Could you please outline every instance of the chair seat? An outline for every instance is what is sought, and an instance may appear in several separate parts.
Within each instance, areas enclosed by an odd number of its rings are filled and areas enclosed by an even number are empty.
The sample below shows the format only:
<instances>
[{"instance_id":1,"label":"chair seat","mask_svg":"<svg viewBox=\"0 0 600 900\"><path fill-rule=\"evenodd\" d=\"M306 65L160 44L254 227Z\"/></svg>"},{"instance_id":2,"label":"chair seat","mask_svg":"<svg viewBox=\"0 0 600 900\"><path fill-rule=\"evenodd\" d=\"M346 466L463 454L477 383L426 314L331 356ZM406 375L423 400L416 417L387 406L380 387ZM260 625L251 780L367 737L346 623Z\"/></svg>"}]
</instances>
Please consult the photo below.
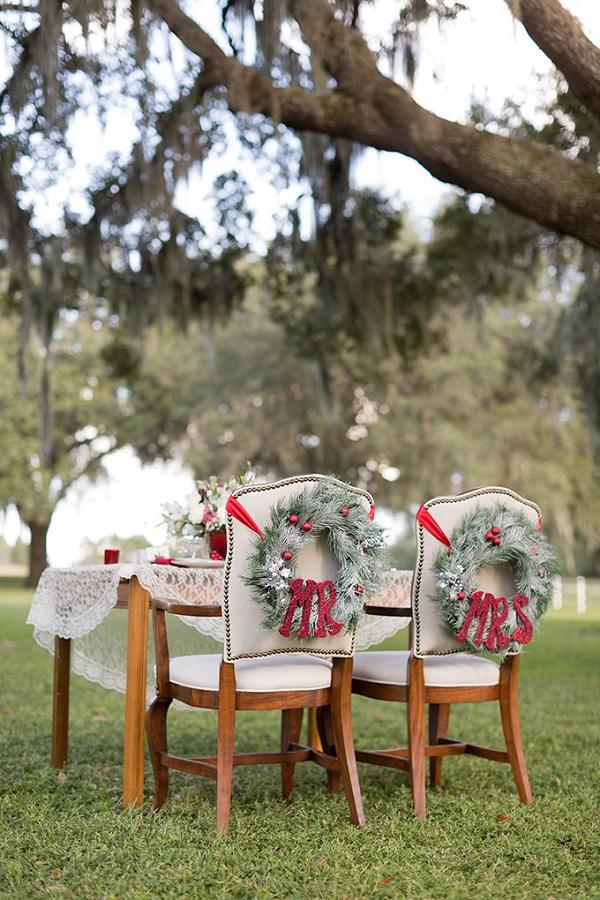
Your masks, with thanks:
<instances>
[{"instance_id":1,"label":"chair seat","mask_svg":"<svg viewBox=\"0 0 600 900\"><path fill-rule=\"evenodd\" d=\"M274 656L260 658L239 660L235 662L236 687L238 691L257 692L275 692L312 690L330 687L332 664L330 660L299 653L282 653ZM170 681L180 685L201 690L217 691L219 687L219 671L222 658L220 654L208 654L176 657L170 659Z\"/></svg>"},{"instance_id":2,"label":"chair seat","mask_svg":"<svg viewBox=\"0 0 600 900\"><path fill-rule=\"evenodd\" d=\"M459 653L454 655L424 658L424 678L426 687L477 687L499 684L499 666L492 660L464 653ZM407 685L409 651L374 651L357 653L354 659L353 678L371 682L395 685Z\"/></svg>"}]
</instances>

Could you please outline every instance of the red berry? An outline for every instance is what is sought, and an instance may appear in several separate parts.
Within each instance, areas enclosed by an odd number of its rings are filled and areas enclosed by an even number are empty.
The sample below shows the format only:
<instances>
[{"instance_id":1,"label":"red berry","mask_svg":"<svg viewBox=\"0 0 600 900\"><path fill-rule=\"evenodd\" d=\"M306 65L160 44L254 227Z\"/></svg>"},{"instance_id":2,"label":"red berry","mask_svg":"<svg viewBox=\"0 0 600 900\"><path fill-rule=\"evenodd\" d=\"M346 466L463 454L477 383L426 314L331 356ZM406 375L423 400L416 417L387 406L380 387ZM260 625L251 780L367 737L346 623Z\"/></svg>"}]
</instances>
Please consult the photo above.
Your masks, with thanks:
<instances>
[{"instance_id":1,"label":"red berry","mask_svg":"<svg viewBox=\"0 0 600 900\"><path fill-rule=\"evenodd\" d=\"M501 529L499 527L495 526L493 528L492 526L491 533L494 537L495 536L499 535L501 533Z\"/></svg>"},{"instance_id":2,"label":"red berry","mask_svg":"<svg viewBox=\"0 0 600 900\"><path fill-rule=\"evenodd\" d=\"M358 595L362 595L364 592L364 588L362 585L358 585L355 589L355 593Z\"/></svg>"},{"instance_id":3,"label":"red berry","mask_svg":"<svg viewBox=\"0 0 600 900\"><path fill-rule=\"evenodd\" d=\"M457 593L457 599L459 600L463 600L465 597L465 593L462 591L461 591Z\"/></svg>"},{"instance_id":4,"label":"red berry","mask_svg":"<svg viewBox=\"0 0 600 900\"><path fill-rule=\"evenodd\" d=\"M297 524L299 520L299 516L297 514L293 513L288 516L288 520L291 524L295 525Z\"/></svg>"},{"instance_id":5,"label":"red berry","mask_svg":"<svg viewBox=\"0 0 600 900\"><path fill-rule=\"evenodd\" d=\"M347 517L349 513L350 509L346 506L340 509L340 513L343 517Z\"/></svg>"},{"instance_id":6,"label":"red berry","mask_svg":"<svg viewBox=\"0 0 600 900\"><path fill-rule=\"evenodd\" d=\"M307 521L302 526L302 530L306 532L312 531L312 527L313 527L311 523Z\"/></svg>"},{"instance_id":7,"label":"red berry","mask_svg":"<svg viewBox=\"0 0 600 900\"><path fill-rule=\"evenodd\" d=\"M488 541L492 540L493 538L492 532L488 531L485 536L485 540Z\"/></svg>"},{"instance_id":8,"label":"red berry","mask_svg":"<svg viewBox=\"0 0 600 900\"><path fill-rule=\"evenodd\" d=\"M284 550L282 554L282 558L287 561L291 560L293 556L292 552L288 550Z\"/></svg>"},{"instance_id":9,"label":"red berry","mask_svg":"<svg viewBox=\"0 0 600 900\"><path fill-rule=\"evenodd\" d=\"M498 546L501 544L501 540L499 537L495 537L493 540L494 545Z\"/></svg>"},{"instance_id":10,"label":"red berry","mask_svg":"<svg viewBox=\"0 0 600 900\"><path fill-rule=\"evenodd\" d=\"M215 550L213 550L210 554L210 558L213 560L217 560L219 561L223 559L223 558L219 552Z\"/></svg>"}]
</instances>

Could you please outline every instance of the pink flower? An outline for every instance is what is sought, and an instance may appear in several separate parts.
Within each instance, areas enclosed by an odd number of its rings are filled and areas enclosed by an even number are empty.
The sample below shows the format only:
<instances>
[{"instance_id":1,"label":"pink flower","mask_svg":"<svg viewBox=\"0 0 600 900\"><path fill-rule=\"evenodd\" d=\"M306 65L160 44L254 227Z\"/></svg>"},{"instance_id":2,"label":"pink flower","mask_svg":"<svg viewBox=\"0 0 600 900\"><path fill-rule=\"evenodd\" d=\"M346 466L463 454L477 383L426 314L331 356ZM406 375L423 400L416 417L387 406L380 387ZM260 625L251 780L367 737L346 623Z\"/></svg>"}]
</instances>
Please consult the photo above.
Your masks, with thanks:
<instances>
[{"instance_id":1,"label":"pink flower","mask_svg":"<svg viewBox=\"0 0 600 900\"><path fill-rule=\"evenodd\" d=\"M207 509L204 514L202 518L202 524L207 525L213 521L215 517L214 513L209 509Z\"/></svg>"}]
</instances>

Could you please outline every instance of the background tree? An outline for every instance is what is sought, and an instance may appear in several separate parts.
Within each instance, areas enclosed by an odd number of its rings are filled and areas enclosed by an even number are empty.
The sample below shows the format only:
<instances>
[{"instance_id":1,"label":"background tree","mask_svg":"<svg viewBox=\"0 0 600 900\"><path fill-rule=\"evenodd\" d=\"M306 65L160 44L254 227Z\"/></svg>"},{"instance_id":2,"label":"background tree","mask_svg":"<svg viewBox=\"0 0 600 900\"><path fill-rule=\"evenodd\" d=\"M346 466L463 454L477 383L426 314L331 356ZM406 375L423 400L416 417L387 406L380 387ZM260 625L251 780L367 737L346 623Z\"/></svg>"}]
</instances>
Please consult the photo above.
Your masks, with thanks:
<instances>
[{"instance_id":1,"label":"background tree","mask_svg":"<svg viewBox=\"0 0 600 900\"><path fill-rule=\"evenodd\" d=\"M224 89L227 104L234 113L260 113L301 132L308 131L339 137L382 150L395 151L415 158L437 178L497 199L509 208L561 233L571 234L594 247L600 247L600 179L597 174L549 147L445 120L418 105L403 86L383 72L376 55L361 33L361 3L330 3L325 0L294 0L285 7L274 0L256 31L257 49L254 68L242 62L241 53L225 54L211 36L173 0L150 0L149 4L194 56L202 60L205 80ZM578 21L556 0L526 0L512 6L533 39L560 70L577 100L596 117L600 112L597 96L600 50L589 41ZM395 37L406 36L406 24L435 13L442 16L457 14L466 4L401 3ZM308 52L307 56L290 49L282 38L282 25L290 19L297 25ZM236 11L252 21L251 5L229 2L224 8L223 23ZM278 67L285 69L288 83L281 86L276 75ZM391 49L384 35L379 50Z\"/></svg>"},{"instance_id":2,"label":"background tree","mask_svg":"<svg viewBox=\"0 0 600 900\"><path fill-rule=\"evenodd\" d=\"M598 549L599 478L575 385L577 360L564 351L559 361L554 345L562 330L565 286L549 271L560 258L541 230L520 219L507 232L504 211L483 203L475 213L461 200L439 212L430 241L419 241L403 219L371 195L353 195L357 218L354 246L365 305L383 316L389 296L388 345L379 345L365 318L348 328L339 307L346 299L322 290L323 281L310 265L313 249L296 236L296 253L279 238L263 260L247 257L237 265L246 288L243 305L222 321L192 323L184 333L169 320L137 334L123 327L118 316L102 307L62 313L51 336L53 434L51 466L40 466L39 381L47 351L34 330L30 336L25 396L8 349L16 346L16 321L4 321L4 416L0 447L10 464L2 489L2 505L15 501L24 519L45 533L53 508L78 477L99 475L104 454L128 443L145 460L176 456L197 473L237 471L251 458L266 477L308 470L332 471L373 490L379 504L409 517L423 496L502 480L539 499L546 513L546 525L563 549L567 570L593 568ZM325 279L332 276L338 261L334 254L323 261ZM329 348L330 316L334 316L335 347ZM564 270L573 273L565 256Z\"/></svg>"},{"instance_id":3,"label":"background tree","mask_svg":"<svg viewBox=\"0 0 600 900\"><path fill-rule=\"evenodd\" d=\"M133 446L144 459L171 457L175 444L187 427L190 401L185 388L193 379L193 362L178 354L162 356L163 368L146 368L139 349L126 344L107 315L100 319L95 311L61 318L52 335L52 419L48 433L38 393L39 375L45 364L45 347L33 335L28 342L26 358L28 381L24 384L18 379L14 363L14 350L18 343L17 324L7 317L0 324L0 445L3 461L0 471L0 508L13 504L31 533L28 583L34 585L46 564L46 539L53 512L72 486L83 479L96 480L103 472L103 462L109 454L126 445ZM41 435L48 444L42 453Z\"/></svg>"},{"instance_id":4,"label":"background tree","mask_svg":"<svg viewBox=\"0 0 600 900\"><path fill-rule=\"evenodd\" d=\"M196 329L188 337L200 357L210 342L214 368L204 371L195 387L191 426L180 448L184 460L197 472L236 470L250 457L267 476L313 470L334 472L373 491L379 505L405 515L407 523L424 496L461 491L483 483L507 483L527 496L536 496L544 511L544 525L561 548L566 571L595 571L600 551L600 477L577 388L574 365L565 359L559 370L549 348L560 326L563 305L555 288L540 295L534 277L516 279L522 293L513 295L510 284L485 280L494 302L455 303L438 325L445 333L403 368L363 360L357 365L355 347L346 343L329 362L329 373L338 408L335 418L324 414L319 398L321 375L311 355L303 352L306 343L289 341L289 321L273 321L263 279L259 277L251 300L208 337ZM441 217L440 232L423 254L423 265L434 270L434 258L450 252L450 223L454 217L449 212ZM410 533L403 561L409 565L414 549ZM454 290L471 296L470 286L455 283ZM298 310L310 308L309 290ZM443 280L436 288L446 295L450 288ZM457 247L465 246L460 230L455 237Z\"/></svg>"},{"instance_id":5,"label":"background tree","mask_svg":"<svg viewBox=\"0 0 600 900\"><path fill-rule=\"evenodd\" d=\"M27 261L46 241L36 217L36 197L49 188L67 195L58 232L81 247L87 262L88 288L145 322L169 309L184 320L193 310L227 308L235 294L235 262L253 230L245 202L246 186L239 173L219 177L212 192L220 223L216 234L184 210L180 195L184 179L197 171L201 161L222 153L235 133L260 165L267 163L278 191L293 184L306 186L314 204L313 242L305 259L319 279L322 313L330 315L332 337L343 314L346 329L365 318L385 341L388 318L362 315L361 285L352 266L357 228L350 189L352 162L360 145L395 152L417 159L435 177L471 192L480 192L541 226L540 231L571 235L592 249L600 247L600 177L598 173L598 75L600 54L579 22L556 0L522 0L508 5L535 42L557 68L557 98L536 126L509 115L502 122L474 112L467 124L452 123L421 107L410 95L419 29L431 17L444 24L460 17L470 5L442 0L402 0L380 35L365 37L371 3L340 0L266 0L261 6L241 0L214 2L221 12L221 33L210 33L174 0L153 0L120 8L117 26L113 4L97 0L87 4L0 4L0 26L5 31L12 65L0 96L0 127L5 138L0 152L0 225L11 250L13 277L20 291L25 332L34 305L29 298ZM130 147L121 147L101 164L85 188L74 192L70 183L71 125L84 108L106 124L119 102L135 125ZM598 427L597 358L592 345L579 368L589 414ZM597 333L593 287L574 310L573 332ZM302 217L300 200L291 202L283 233L287 237ZM586 257L585 274L593 275L595 256Z\"/></svg>"},{"instance_id":6,"label":"background tree","mask_svg":"<svg viewBox=\"0 0 600 900\"><path fill-rule=\"evenodd\" d=\"M359 476L404 510L412 489L428 492L417 466L427 445L428 469L446 484L454 474L471 483L503 470L505 460L538 452L508 428L507 409L538 423L549 454L557 420L569 416L560 435L564 452L584 477L585 489L570 475L557 493L572 517L577 498L593 483L585 431L574 437L583 407L600 434L597 282L600 211L598 163L598 51L560 1L522 0L510 8L557 68L555 91L532 123L511 103L500 116L474 106L467 124L449 122L420 107L410 96L419 27L431 16L443 24L462 15L468 3L399 1L396 17L379 36L367 35L367 2L308 0L217 3L222 24L209 32L174 0L155 0L118 8L108 3L18 5L0 2L0 27L5 31L10 64L0 99L0 252L5 253L5 305L20 316L21 386L39 405L38 457L49 474L61 387L53 384L57 328L80 310L96 306L118 332L102 351L100 367L136 414L123 419L121 435L147 459L171 446L216 469L253 454L269 472L314 464ZM352 168L364 145L411 156L436 176L467 192L443 210L425 247L384 197L355 190ZM190 214L184 179L197 179L201 165L226 151L233 139L255 166L264 167L281 200L277 236L259 263L248 185L238 166L202 188L214 215ZM73 164L78 116L109 126L119 105L132 126L129 136L82 174ZM507 448L494 470L484 468L461 443L475 412L498 441L485 458ZM192 328L187 358L174 335L166 343L154 328L167 314L183 326L197 315L217 339L206 342ZM162 380L173 373L198 391L176 422ZM493 346L494 377L479 379L477 367L454 353L457 340L475 357L481 344ZM437 462L434 426L418 409L434 390L440 429L454 449ZM520 343L510 315L526 315L536 323L536 341ZM233 313L245 340L231 341L227 327L215 323ZM439 369L458 390L452 401L432 378ZM42 197L53 196L53 223L44 222ZM579 526L570 546L570 564L588 526ZM235 451L238 432L256 452ZM473 384L486 408L470 404ZM552 316L535 304L552 298ZM389 457L400 442L403 464ZM185 432L184 421L193 406L195 421ZM520 462L505 469L518 482ZM31 354L31 341L42 349L37 361ZM483 438L470 438L472 448L485 447ZM464 474L457 458L471 460ZM248 384L260 388L248 401ZM246 313L234 312L244 297ZM149 336L131 339L150 326Z\"/></svg>"}]
</instances>

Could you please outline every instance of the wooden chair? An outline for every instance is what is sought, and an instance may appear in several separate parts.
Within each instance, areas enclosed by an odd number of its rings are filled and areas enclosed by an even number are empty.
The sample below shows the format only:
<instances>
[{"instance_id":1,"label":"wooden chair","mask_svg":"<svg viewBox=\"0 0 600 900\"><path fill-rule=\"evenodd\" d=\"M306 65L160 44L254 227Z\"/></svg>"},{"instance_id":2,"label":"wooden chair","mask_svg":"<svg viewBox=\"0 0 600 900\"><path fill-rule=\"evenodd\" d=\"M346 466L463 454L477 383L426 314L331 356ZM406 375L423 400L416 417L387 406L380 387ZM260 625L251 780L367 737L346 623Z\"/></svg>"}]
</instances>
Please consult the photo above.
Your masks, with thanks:
<instances>
[{"instance_id":1,"label":"wooden chair","mask_svg":"<svg viewBox=\"0 0 600 900\"><path fill-rule=\"evenodd\" d=\"M352 689L354 693L375 699L407 703L408 747L373 751L356 750L356 758L360 761L410 772L413 804L416 817L425 819L425 758L430 758L430 785L435 788L440 788L443 758L465 753L499 762L510 763L519 798L525 805L533 802L521 741L518 708L518 682L520 655L511 655L500 665L492 660L463 652L442 621L436 603L430 599L435 580L432 564L442 544L417 523L417 560L412 590L411 650L395 652L378 651L359 653L355 656ZM506 746L506 750L497 750L447 737L451 704L498 701ZM424 505L448 536L460 519L477 505L492 505L498 502L520 509L535 523L541 514L536 505L505 488L489 486L457 496L435 498ZM497 567L479 571L478 578L480 587L499 596L514 596L512 570ZM425 704L429 704L429 726L428 743L425 738Z\"/></svg>"},{"instance_id":2,"label":"wooden chair","mask_svg":"<svg viewBox=\"0 0 600 900\"><path fill-rule=\"evenodd\" d=\"M154 809L160 809L167 797L169 768L216 779L217 786L217 831L228 832L233 766L268 763L281 765L283 799L291 801L295 763L312 760L327 770L330 790L335 790L337 776L342 776L353 824L365 824L353 744L351 718L351 686L354 634L300 641L282 637L278 632L262 627L262 612L242 579L255 535L245 524L227 515L228 551L224 575L223 612L225 623L225 640L222 657L217 654L169 658L165 613L184 615L220 615L220 607L205 607L156 601L152 604L157 671L157 695L147 714L147 732L155 780ZM185 758L172 754L167 747L167 712L173 698L194 707L214 709L219 713L216 757ZM237 710L282 710L281 747L277 752L234 753L234 736ZM323 476L311 475L242 488L234 494L260 529L268 523L272 505L287 500ZM332 740L338 754L300 744L303 709L319 709L331 707ZM297 564L297 575L320 580L335 578L338 566L325 541L315 539L301 552ZM367 493L346 485L349 492L358 493L368 510L373 501Z\"/></svg>"}]
</instances>

